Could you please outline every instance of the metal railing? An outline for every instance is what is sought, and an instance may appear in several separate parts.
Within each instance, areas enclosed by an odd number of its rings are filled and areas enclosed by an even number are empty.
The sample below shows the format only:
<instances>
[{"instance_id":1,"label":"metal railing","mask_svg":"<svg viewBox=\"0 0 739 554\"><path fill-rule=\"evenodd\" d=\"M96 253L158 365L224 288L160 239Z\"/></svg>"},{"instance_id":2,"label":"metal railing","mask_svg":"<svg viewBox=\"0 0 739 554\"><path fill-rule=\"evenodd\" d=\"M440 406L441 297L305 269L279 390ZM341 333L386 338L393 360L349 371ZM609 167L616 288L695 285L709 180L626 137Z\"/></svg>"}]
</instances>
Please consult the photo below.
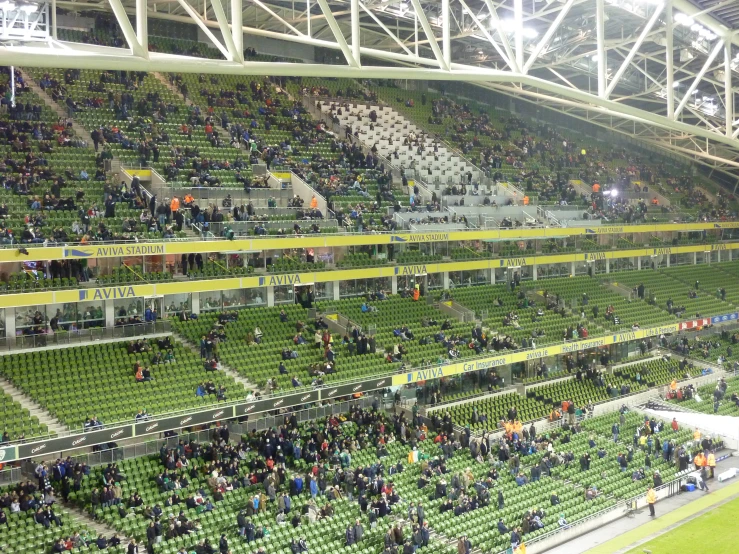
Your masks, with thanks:
<instances>
[{"instance_id":1,"label":"metal railing","mask_svg":"<svg viewBox=\"0 0 739 554\"><path fill-rule=\"evenodd\" d=\"M155 322L122 325L113 327L99 327L74 331L61 331L30 335L18 335L14 337L5 337L0 339L0 351L12 351L36 348L82 344L103 340L111 340L131 338L146 335L171 332L171 322L163 319Z\"/></svg>"},{"instance_id":2,"label":"metal railing","mask_svg":"<svg viewBox=\"0 0 739 554\"><path fill-rule=\"evenodd\" d=\"M235 406L244 403L247 394L245 390L243 396L224 402L205 403L200 410L188 408L152 415L146 420L152 422L186 414L190 414L209 409L217 408L221 409ZM321 390L326 389L378 380L388 380L391 384L393 376L404 375L411 369L401 372L397 370L356 378L332 381L320 387ZM463 361L474 368L476 361L497 356L508 356L517 352L523 352L533 350L530 348L514 350L508 350L503 354L496 352L487 352L483 355L467 358ZM134 414L129 419L113 422L105 422L106 429L112 427L135 424ZM434 368L441 368L454 362L448 359L446 364L439 364L433 363L413 368L412 371L416 371ZM260 401L278 399L287 395L283 390L276 393L263 395L259 399ZM306 393L317 389L309 385L291 389L288 394L295 394ZM83 427L78 427L57 435L59 438L83 432ZM646 393L641 391L595 404L597 405L619 400ZM31 439L17 442L29 442L43 440L48 437L35 437ZM660 387L656 387L648 392L655 393L659 391ZM587 342L595 341L600 337L590 337ZM565 341L566 344L573 341ZM718 373L712 375L717 377ZM708 378L712 376L704 376Z\"/></svg>"},{"instance_id":3,"label":"metal railing","mask_svg":"<svg viewBox=\"0 0 739 554\"><path fill-rule=\"evenodd\" d=\"M552 538L566 530L570 530L584 525L607 514L611 513L618 510L622 511L624 515L636 509L638 500L645 497L645 493L641 493L619 501L615 504L597 512L570 523L565 528L559 528L525 540L527 546ZM674 496L679 493L683 483L683 477L691 471L687 470L677 478L670 481L654 489L660 499L669 498ZM508 554L511 550L503 550L497 554ZM584 531L580 534L583 534L588 531Z\"/></svg>"},{"instance_id":4,"label":"metal railing","mask_svg":"<svg viewBox=\"0 0 739 554\"><path fill-rule=\"evenodd\" d=\"M18 482L23 479L23 473L21 467L13 467L0 471L0 485L7 485Z\"/></svg>"},{"instance_id":5,"label":"metal railing","mask_svg":"<svg viewBox=\"0 0 739 554\"><path fill-rule=\"evenodd\" d=\"M181 433L159 438L145 437L144 442L124 445L71 456L74 461L84 463L89 466L98 466L143 456L158 455L162 447L175 448L181 440L194 440L200 443L206 443L212 440L212 435L215 427L206 429ZM290 413L295 414L299 423L303 423L321 419L337 413L346 413L356 406L363 409L369 408L376 398L372 396L364 396L357 399L332 403L327 405L298 410ZM258 418L243 423L228 421L228 427L231 437L237 437L253 430L261 431L277 427L283 424L285 415L260 414ZM25 460L21 466L0 472L0 485L15 482L22 479L22 475L33 477L38 460ZM390 401L383 398L382 405L387 405Z\"/></svg>"},{"instance_id":6,"label":"metal railing","mask_svg":"<svg viewBox=\"0 0 739 554\"><path fill-rule=\"evenodd\" d=\"M0 243L0 249L13 249L24 248L28 250L53 247L82 246L101 246L152 243L212 242L227 242L223 237L189 237L161 238L147 238L144 242L137 239L101 241L92 240L82 244L78 241L66 241L62 243L50 242L46 244L38 243L23 243L16 240L8 243ZM326 237L337 236L345 236L350 233L359 235L368 234L380 236L397 234L399 231L367 230L361 232L350 230L334 233L325 233L321 235ZM619 224L619 234L630 234L629 227L633 225L643 226L660 225L660 223L648 224L641 223L635 224ZM716 239L716 242L727 242L734 239L728 238L726 239ZM723 221L718 219L707 219L705 223ZM510 228L498 226L498 230L510 230ZM470 229L466 232L473 232L475 229ZM253 237L253 240L257 240L261 237ZM730 231L733 229L723 229L723 231ZM256 244L253 248L261 248ZM490 231L496 228L491 226ZM264 237L271 239L275 237ZM522 228L532 228L527 226ZM710 229L707 225L706 230Z\"/></svg>"}]
</instances>

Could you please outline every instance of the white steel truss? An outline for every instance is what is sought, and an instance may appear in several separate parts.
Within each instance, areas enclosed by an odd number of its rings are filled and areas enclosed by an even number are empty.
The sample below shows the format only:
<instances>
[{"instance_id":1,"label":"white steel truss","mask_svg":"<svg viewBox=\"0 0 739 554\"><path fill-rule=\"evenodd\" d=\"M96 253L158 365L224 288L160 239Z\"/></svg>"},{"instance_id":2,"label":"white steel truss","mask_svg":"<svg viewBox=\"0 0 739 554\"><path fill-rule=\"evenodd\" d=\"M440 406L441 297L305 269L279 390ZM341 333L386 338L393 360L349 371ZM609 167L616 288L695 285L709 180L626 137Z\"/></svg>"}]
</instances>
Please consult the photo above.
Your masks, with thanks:
<instances>
[{"instance_id":1,"label":"white steel truss","mask_svg":"<svg viewBox=\"0 0 739 554\"><path fill-rule=\"evenodd\" d=\"M733 79L739 67L739 17L732 1L708 0L162 0L91 0L84 2L53 0L41 4L53 14L52 32L23 38L0 36L0 63L8 65L297 76L465 81L512 94L623 133L628 132L661 148L739 176L739 121L735 121L737 89ZM128 48L109 48L57 40L56 10L79 12L109 12L117 22ZM154 19L197 25L203 37L221 52L221 60L148 52L148 23ZM243 58L244 36L269 38L292 44L296 61L258 62ZM339 52L343 66L314 63L315 48Z\"/></svg>"}]
</instances>

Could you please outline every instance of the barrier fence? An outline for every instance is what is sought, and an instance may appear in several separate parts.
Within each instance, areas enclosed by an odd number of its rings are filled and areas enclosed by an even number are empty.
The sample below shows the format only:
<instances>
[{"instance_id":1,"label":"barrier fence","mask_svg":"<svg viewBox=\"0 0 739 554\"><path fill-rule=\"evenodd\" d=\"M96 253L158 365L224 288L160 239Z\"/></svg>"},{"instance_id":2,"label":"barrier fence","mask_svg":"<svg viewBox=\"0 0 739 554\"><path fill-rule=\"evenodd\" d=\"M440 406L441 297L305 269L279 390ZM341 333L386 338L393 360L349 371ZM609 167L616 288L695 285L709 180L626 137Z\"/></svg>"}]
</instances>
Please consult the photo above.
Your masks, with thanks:
<instances>
[{"instance_id":1,"label":"barrier fence","mask_svg":"<svg viewBox=\"0 0 739 554\"><path fill-rule=\"evenodd\" d=\"M362 394L395 386L411 385L418 382L489 369L524 361L540 359L620 343L677 332L679 324L675 323L646 329L614 334L540 348L497 354L451 364L430 366L425 369L417 369L400 373L390 373L369 379L333 383L318 389L305 388L286 395L273 395L251 400L241 399L232 402L212 405L210 409L200 411L182 410L154 416L147 416L146 420L111 423L105 428L84 432L78 428L63 436L1 447L0 454L6 462L37 456L43 453L59 452L116 441L232 419L236 419L287 408L331 401L335 399Z\"/></svg>"}]
</instances>

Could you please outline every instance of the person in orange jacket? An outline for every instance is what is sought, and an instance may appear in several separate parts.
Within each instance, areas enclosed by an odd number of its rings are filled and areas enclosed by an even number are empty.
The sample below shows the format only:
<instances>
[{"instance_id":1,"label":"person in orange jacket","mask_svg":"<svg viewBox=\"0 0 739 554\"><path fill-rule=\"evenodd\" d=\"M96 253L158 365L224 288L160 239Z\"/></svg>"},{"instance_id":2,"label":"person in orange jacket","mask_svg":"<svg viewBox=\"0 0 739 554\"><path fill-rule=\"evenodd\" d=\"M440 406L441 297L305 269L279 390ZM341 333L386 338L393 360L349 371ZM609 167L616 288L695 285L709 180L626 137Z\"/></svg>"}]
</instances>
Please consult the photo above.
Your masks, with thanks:
<instances>
[{"instance_id":1,"label":"person in orange jacket","mask_svg":"<svg viewBox=\"0 0 739 554\"><path fill-rule=\"evenodd\" d=\"M178 211L180 207L180 203L179 199L175 194L172 199L170 203L170 208L173 215Z\"/></svg>"},{"instance_id":2,"label":"person in orange jacket","mask_svg":"<svg viewBox=\"0 0 739 554\"><path fill-rule=\"evenodd\" d=\"M703 467L707 465L707 459L704 455L703 452L699 452L695 457L694 460L694 464L696 469L699 470Z\"/></svg>"},{"instance_id":3,"label":"person in orange jacket","mask_svg":"<svg viewBox=\"0 0 739 554\"><path fill-rule=\"evenodd\" d=\"M316 195L313 195L310 204L310 208L313 209L317 209L318 205L318 202L315 196Z\"/></svg>"}]
</instances>

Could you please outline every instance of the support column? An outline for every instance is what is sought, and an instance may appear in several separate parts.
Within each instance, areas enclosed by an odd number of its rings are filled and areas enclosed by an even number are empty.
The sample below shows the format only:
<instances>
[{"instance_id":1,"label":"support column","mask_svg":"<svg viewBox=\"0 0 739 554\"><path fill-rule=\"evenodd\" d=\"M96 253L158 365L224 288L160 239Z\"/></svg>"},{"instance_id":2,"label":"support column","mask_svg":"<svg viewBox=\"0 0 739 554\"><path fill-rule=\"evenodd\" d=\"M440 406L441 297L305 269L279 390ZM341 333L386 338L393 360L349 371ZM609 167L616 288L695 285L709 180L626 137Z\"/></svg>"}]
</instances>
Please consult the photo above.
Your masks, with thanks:
<instances>
[{"instance_id":1,"label":"support column","mask_svg":"<svg viewBox=\"0 0 739 554\"><path fill-rule=\"evenodd\" d=\"M350 4L351 18L351 41L352 53L355 60L359 63L361 58L360 55L360 25L359 4L359 0L351 0Z\"/></svg>"},{"instance_id":2,"label":"support column","mask_svg":"<svg viewBox=\"0 0 739 554\"><path fill-rule=\"evenodd\" d=\"M596 12L597 64L597 74L598 96L605 97L606 89L606 70L605 47L605 7L604 0L596 0Z\"/></svg>"},{"instance_id":3,"label":"support column","mask_svg":"<svg viewBox=\"0 0 739 554\"><path fill-rule=\"evenodd\" d=\"M637 269L640 270L642 269L641 264L641 257L637 257Z\"/></svg>"},{"instance_id":4,"label":"support column","mask_svg":"<svg viewBox=\"0 0 739 554\"><path fill-rule=\"evenodd\" d=\"M490 274L490 282L493 286L496 282L496 278L495 269L493 268L491 268L488 270Z\"/></svg>"},{"instance_id":5,"label":"support column","mask_svg":"<svg viewBox=\"0 0 739 554\"><path fill-rule=\"evenodd\" d=\"M243 43L243 20L242 22L243 9L242 0L231 0L231 11L232 35L235 48L241 55L240 61L243 57L244 48Z\"/></svg>"},{"instance_id":6,"label":"support column","mask_svg":"<svg viewBox=\"0 0 739 554\"><path fill-rule=\"evenodd\" d=\"M670 254L666 255L666 266L669 268L671 264L670 261Z\"/></svg>"},{"instance_id":7,"label":"support column","mask_svg":"<svg viewBox=\"0 0 739 554\"><path fill-rule=\"evenodd\" d=\"M573 260L573 262L571 262L571 276L574 277L576 273L576 264Z\"/></svg>"},{"instance_id":8,"label":"support column","mask_svg":"<svg viewBox=\"0 0 739 554\"><path fill-rule=\"evenodd\" d=\"M336 301L340 300L340 282L338 281L334 281L333 292L333 300Z\"/></svg>"},{"instance_id":9,"label":"support column","mask_svg":"<svg viewBox=\"0 0 739 554\"><path fill-rule=\"evenodd\" d=\"M267 305L268 307L272 307L275 305L274 286L268 286L267 288L266 286L267 292Z\"/></svg>"},{"instance_id":10,"label":"support column","mask_svg":"<svg viewBox=\"0 0 739 554\"><path fill-rule=\"evenodd\" d=\"M666 82L667 117L671 119L674 115L674 61L673 30L674 26L672 0L667 0L665 7L666 52L666 64L665 68Z\"/></svg>"},{"instance_id":11,"label":"support column","mask_svg":"<svg viewBox=\"0 0 739 554\"><path fill-rule=\"evenodd\" d=\"M56 0L52 0L51 4L52 26L52 38L57 41L57 11Z\"/></svg>"},{"instance_id":12,"label":"support column","mask_svg":"<svg viewBox=\"0 0 739 554\"><path fill-rule=\"evenodd\" d=\"M514 39L516 63L519 68L523 68L524 64L523 27L523 0L514 0Z\"/></svg>"},{"instance_id":13,"label":"support column","mask_svg":"<svg viewBox=\"0 0 739 554\"><path fill-rule=\"evenodd\" d=\"M6 340L14 343L16 335L16 308L10 307L5 309L5 322Z\"/></svg>"},{"instance_id":14,"label":"support column","mask_svg":"<svg viewBox=\"0 0 739 554\"><path fill-rule=\"evenodd\" d=\"M733 133L734 107L734 95L732 85L732 42L726 39L724 47L724 70L725 80L724 84L725 88L725 132L727 137L731 137Z\"/></svg>"},{"instance_id":15,"label":"support column","mask_svg":"<svg viewBox=\"0 0 739 554\"><path fill-rule=\"evenodd\" d=\"M532 270L532 279L535 281L539 280L538 279L538 265L536 264L534 264Z\"/></svg>"},{"instance_id":16,"label":"support column","mask_svg":"<svg viewBox=\"0 0 739 554\"><path fill-rule=\"evenodd\" d=\"M697 265L697 252L694 252L693 255L693 265Z\"/></svg>"},{"instance_id":17,"label":"support column","mask_svg":"<svg viewBox=\"0 0 739 554\"><path fill-rule=\"evenodd\" d=\"M445 290L449 290L449 274L448 272L444 272L443 274L442 272L442 281L443 289Z\"/></svg>"},{"instance_id":18,"label":"support column","mask_svg":"<svg viewBox=\"0 0 739 554\"><path fill-rule=\"evenodd\" d=\"M397 294L398 288L397 275L393 275L391 278L391 292L393 295Z\"/></svg>"},{"instance_id":19,"label":"support column","mask_svg":"<svg viewBox=\"0 0 739 554\"><path fill-rule=\"evenodd\" d=\"M449 67L451 67L451 32L450 9L450 0L442 0L442 51L445 64Z\"/></svg>"},{"instance_id":20,"label":"support column","mask_svg":"<svg viewBox=\"0 0 739 554\"><path fill-rule=\"evenodd\" d=\"M605 270L606 274L610 273L610 259L607 258L605 261Z\"/></svg>"},{"instance_id":21,"label":"support column","mask_svg":"<svg viewBox=\"0 0 739 554\"><path fill-rule=\"evenodd\" d=\"M733 251L731 250L727 250L728 257L728 261L730 262L733 261Z\"/></svg>"},{"instance_id":22,"label":"support column","mask_svg":"<svg viewBox=\"0 0 739 554\"><path fill-rule=\"evenodd\" d=\"M199 315L200 313L200 297L199 293L196 292L191 294L191 313Z\"/></svg>"},{"instance_id":23,"label":"support column","mask_svg":"<svg viewBox=\"0 0 739 554\"><path fill-rule=\"evenodd\" d=\"M115 308L113 300L104 300L105 322L105 328L115 328Z\"/></svg>"},{"instance_id":24,"label":"support column","mask_svg":"<svg viewBox=\"0 0 739 554\"><path fill-rule=\"evenodd\" d=\"M147 0L136 0L136 23L137 37L143 51L148 54L148 41Z\"/></svg>"}]
</instances>

